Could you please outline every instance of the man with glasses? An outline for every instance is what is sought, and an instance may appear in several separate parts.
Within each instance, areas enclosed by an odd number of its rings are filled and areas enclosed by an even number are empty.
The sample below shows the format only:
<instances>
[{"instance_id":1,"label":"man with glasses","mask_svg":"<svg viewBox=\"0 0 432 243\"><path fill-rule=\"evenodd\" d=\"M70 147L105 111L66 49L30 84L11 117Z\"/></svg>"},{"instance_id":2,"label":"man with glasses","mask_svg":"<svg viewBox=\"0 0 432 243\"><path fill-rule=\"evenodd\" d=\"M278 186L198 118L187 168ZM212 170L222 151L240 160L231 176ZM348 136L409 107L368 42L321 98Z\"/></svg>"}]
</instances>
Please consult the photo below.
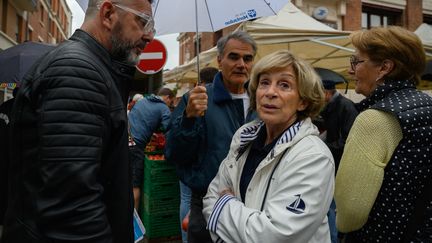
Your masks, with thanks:
<instances>
[{"instance_id":1,"label":"man with glasses","mask_svg":"<svg viewBox=\"0 0 432 243\"><path fill-rule=\"evenodd\" d=\"M172 114L165 153L167 161L175 164L180 180L189 187L192 191L188 233L188 243L201 243L212 242L210 235L206 228L206 222L202 214L202 200L212 179L216 174L220 164L227 155L233 134L242 125L252 120L253 116L248 110L249 106L249 97L246 91L245 83L249 80L251 70L257 49L255 41L245 32L238 31L230 34L220 39L217 45L219 70L212 83L205 86L197 86L184 96Z\"/></svg>"},{"instance_id":2,"label":"man with glasses","mask_svg":"<svg viewBox=\"0 0 432 243\"><path fill-rule=\"evenodd\" d=\"M2 242L119 242L133 242L133 202L130 169L128 162L128 143L126 105L130 85L141 51L154 37L151 3L149 0L125 0L116 2L100 0L89 0L84 23L70 38L38 61L25 77L18 93L11 118L11 155L8 202Z\"/></svg>"}]
</instances>

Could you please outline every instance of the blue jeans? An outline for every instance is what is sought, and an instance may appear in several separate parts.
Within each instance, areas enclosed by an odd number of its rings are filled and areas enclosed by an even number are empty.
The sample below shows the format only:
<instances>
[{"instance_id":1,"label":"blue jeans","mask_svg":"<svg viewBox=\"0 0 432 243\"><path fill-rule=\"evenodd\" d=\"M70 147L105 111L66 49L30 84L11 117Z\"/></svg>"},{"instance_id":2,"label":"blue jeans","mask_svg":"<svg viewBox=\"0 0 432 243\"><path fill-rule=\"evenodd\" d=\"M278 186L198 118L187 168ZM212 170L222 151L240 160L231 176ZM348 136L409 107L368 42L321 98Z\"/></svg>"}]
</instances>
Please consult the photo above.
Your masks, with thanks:
<instances>
[{"instance_id":1,"label":"blue jeans","mask_svg":"<svg viewBox=\"0 0 432 243\"><path fill-rule=\"evenodd\" d=\"M327 214L328 218L328 222L330 230L331 242L333 243L337 243L338 241L338 232L336 226L336 211L335 213L336 205L334 199L333 199L328 212Z\"/></svg>"},{"instance_id":2,"label":"blue jeans","mask_svg":"<svg viewBox=\"0 0 432 243\"><path fill-rule=\"evenodd\" d=\"M185 216L186 216L190 209L191 195L191 189L186 185L180 181L179 180L180 188L180 210L179 214L180 218L180 228L181 228L182 222ZM182 236L182 241L183 243L187 243L187 232L183 231L183 229L181 229Z\"/></svg>"}]
</instances>

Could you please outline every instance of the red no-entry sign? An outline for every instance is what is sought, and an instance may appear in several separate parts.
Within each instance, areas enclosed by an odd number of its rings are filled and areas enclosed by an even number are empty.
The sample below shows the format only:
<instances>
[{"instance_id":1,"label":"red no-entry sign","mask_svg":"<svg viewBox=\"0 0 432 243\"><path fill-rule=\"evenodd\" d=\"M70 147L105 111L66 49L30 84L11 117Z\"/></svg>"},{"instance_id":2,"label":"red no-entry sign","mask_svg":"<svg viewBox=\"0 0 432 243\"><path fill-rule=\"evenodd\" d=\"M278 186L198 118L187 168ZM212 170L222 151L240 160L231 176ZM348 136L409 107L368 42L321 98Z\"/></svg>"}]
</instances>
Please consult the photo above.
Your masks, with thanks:
<instances>
[{"instance_id":1,"label":"red no-entry sign","mask_svg":"<svg viewBox=\"0 0 432 243\"><path fill-rule=\"evenodd\" d=\"M156 39L153 39L143 50L140 56L140 61L136 66L138 70L145 74L153 74L159 72L164 66L166 62L167 58L167 51L165 47L162 42Z\"/></svg>"}]
</instances>

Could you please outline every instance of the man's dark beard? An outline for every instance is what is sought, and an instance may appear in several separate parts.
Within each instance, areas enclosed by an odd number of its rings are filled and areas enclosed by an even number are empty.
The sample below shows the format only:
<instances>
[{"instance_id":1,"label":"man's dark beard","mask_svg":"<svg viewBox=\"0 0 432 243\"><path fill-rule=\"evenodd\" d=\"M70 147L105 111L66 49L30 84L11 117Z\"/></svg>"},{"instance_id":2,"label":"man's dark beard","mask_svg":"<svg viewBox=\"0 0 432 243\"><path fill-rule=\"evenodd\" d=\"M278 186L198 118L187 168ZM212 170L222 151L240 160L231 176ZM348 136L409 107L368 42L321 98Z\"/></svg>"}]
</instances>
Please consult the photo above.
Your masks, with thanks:
<instances>
[{"instance_id":1,"label":"man's dark beard","mask_svg":"<svg viewBox=\"0 0 432 243\"><path fill-rule=\"evenodd\" d=\"M117 60L125 62L132 65L136 65L139 61L139 56L134 56L132 51L136 46L134 43L122 40L121 35L122 37L122 33L120 24L116 24L113 29L111 37L111 45L112 43L111 55Z\"/></svg>"}]
</instances>

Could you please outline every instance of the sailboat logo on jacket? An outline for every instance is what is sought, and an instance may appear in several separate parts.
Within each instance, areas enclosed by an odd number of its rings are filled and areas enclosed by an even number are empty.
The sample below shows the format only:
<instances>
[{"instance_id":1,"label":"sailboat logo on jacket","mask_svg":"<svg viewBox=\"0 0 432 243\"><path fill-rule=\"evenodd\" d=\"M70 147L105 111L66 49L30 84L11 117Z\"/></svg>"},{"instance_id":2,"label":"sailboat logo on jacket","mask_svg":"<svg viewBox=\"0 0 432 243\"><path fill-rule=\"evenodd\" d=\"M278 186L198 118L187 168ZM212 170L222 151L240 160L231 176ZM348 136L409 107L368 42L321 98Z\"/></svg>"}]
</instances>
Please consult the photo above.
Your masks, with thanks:
<instances>
[{"instance_id":1,"label":"sailboat logo on jacket","mask_svg":"<svg viewBox=\"0 0 432 243\"><path fill-rule=\"evenodd\" d=\"M298 194L294 196L298 197L290 204L286 207L288 210L296 214L300 214L304 213L306 207L304 202L301 198L301 196L302 195Z\"/></svg>"}]
</instances>

